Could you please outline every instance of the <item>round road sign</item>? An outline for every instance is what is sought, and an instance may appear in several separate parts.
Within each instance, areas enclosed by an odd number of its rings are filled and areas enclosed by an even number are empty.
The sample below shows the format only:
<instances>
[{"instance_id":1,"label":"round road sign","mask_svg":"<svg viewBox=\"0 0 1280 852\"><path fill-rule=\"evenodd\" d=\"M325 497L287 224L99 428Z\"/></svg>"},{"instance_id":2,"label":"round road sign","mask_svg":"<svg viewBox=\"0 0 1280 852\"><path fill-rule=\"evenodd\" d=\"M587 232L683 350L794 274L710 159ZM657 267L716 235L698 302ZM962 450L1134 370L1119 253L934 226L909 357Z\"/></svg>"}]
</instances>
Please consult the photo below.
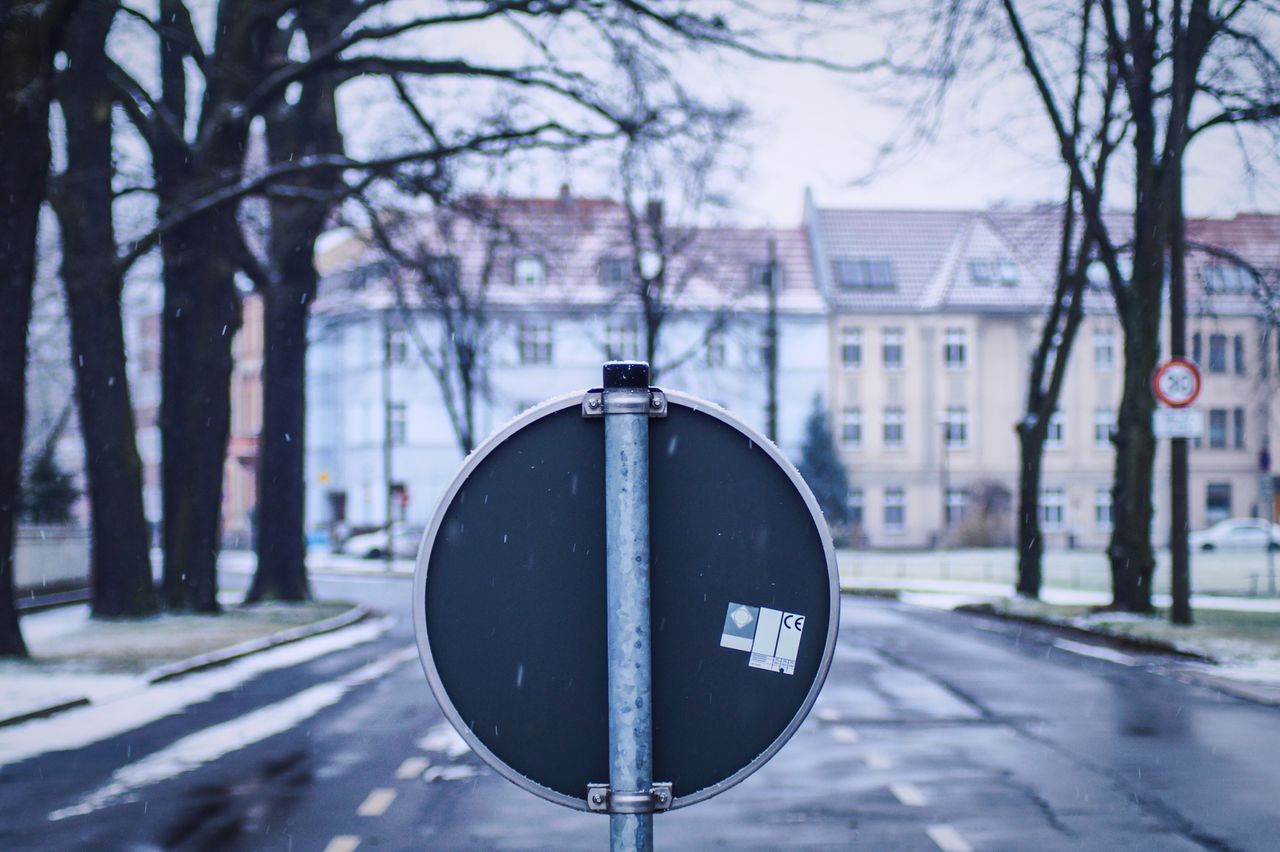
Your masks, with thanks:
<instances>
[{"instance_id":1,"label":"round road sign","mask_svg":"<svg viewBox=\"0 0 1280 852\"><path fill-rule=\"evenodd\" d=\"M1172 408L1181 408L1189 406L1194 403L1200 393L1202 380L1199 369L1194 362L1184 358L1172 358L1160 364L1153 376L1152 387L1157 400Z\"/></svg>"},{"instance_id":2,"label":"round road sign","mask_svg":"<svg viewBox=\"0 0 1280 852\"><path fill-rule=\"evenodd\" d=\"M420 656L430 685L444 712L475 752L508 779L554 802L587 811L587 786L609 780L603 421L583 418L581 393L549 401L515 419L473 452L449 487L424 538L417 562L413 607ZM751 774L788 741L815 701L832 659L839 615L838 575L831 541L812 493L772 443L712 403L669 392L667 417L650 419L650 557L652 649L653 779L673 783L673 807L687 806L719 793Z\"/></svg>"}]
</instances>

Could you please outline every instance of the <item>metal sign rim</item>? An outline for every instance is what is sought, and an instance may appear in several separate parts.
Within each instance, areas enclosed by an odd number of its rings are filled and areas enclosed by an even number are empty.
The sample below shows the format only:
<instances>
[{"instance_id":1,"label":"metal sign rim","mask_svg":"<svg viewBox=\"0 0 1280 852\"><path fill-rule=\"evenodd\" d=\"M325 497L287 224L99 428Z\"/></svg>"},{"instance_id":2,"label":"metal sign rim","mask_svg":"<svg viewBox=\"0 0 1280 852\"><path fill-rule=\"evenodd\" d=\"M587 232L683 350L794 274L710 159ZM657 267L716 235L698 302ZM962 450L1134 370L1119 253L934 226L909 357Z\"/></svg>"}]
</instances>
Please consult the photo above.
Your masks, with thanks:
<instances>
[{"instance_id":1,"label":"metal sign rim","mask_svg":"<svg viewBox=\"0 0 1280 852\"><path fill-rule=\"evenodd\" d=\"M1170 408L1183 409L1192 406L1197 400L1202 390L1203 381L1201 372L1197 364L1188 358L1180 357L1172 357L1158 365L1152 377L1152 389L1157 400ZM1188 368L1194 380L1194 390L1185 401L1173 401L1165 395L1160 386L1160 379L1168 371L1178 366Z\"/></svg>"},{"instance_id":2,"label":"metal sign rim","mask_svg":"<svg viewBox=\"0 0 1280 852\"><path fill-rule=\"evenodd\" d=\"M477 756L509 781L541 798L579 811L590 812L585 789L581 798L573 797L547 787L515 770L492 752L466 724L447 693L433 659L426 624L425 592L431 549L453 499L474 470L501 443L516 432L539 419L581 405L585 390L551 398L517 415L483 441L465 460L440 498L420 546L415 565L412 606L413 624L419 659L432 692L447 720ZM689 795L672 799L671 810L702 802L742 782L772 758L794 735L813 707L829 673L838 637L841 604L838 567L832 538L815 498L796 468L769 439L714 403L680 392L667 391L668 404L678 404L713 417L745 434L779 465L802 496L821 539L826 562L830 601L828 627L822 657L808 694L789 724L765 750L732 776Z\"/></svg>"}]
</instances>

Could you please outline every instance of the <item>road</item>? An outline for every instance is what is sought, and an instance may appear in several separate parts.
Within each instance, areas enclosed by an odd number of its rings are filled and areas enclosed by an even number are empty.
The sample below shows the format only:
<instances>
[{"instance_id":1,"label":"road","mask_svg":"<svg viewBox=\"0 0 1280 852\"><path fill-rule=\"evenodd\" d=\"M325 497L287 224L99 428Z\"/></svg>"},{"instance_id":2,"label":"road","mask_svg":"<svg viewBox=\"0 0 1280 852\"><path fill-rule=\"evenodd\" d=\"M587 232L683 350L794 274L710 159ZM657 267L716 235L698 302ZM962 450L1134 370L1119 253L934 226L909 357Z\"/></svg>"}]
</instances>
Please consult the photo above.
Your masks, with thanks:
<instances>
[{"instance_id":1,"label":"road","mask_svg":"<svg viewBox=\"0 0 1280 852\"><path fill-rule=\"evenodd\" d=\"M1248 703L1178 679L1181 660L1090 646L1051 631L875 599L846 598L834 668L814 712L789 745L762 771L714 800L655 818L657 848L967 850L1274 849L1280 826L1280 709ZM482 765L447 728L412 654L407 579L321 575L314 583L317 594L371 603L396 619L379 638L254 677L223 693L133 731L73 750L48 753L0 768L0 850L245 850L600 849L607 846L607 820L554 806L519 790ZM0 731L0 736L23 736L21 726Z\"/></svg>"}]
</instances>

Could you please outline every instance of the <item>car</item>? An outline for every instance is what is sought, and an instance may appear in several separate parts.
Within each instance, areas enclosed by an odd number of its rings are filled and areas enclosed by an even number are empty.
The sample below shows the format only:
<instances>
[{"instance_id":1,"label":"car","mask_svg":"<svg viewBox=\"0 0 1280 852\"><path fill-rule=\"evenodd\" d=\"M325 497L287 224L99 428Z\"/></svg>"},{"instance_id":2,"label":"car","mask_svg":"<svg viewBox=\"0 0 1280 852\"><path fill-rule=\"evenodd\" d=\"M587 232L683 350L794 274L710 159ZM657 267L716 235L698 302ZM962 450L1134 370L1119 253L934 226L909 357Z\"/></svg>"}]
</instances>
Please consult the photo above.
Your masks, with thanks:
<instances>
[{"instance_id":1,"label":"car","mask_svg":"<svg viewBox=\"0 0 1280 852\"><path fill-rule=\"evenodd\" d=\"M1238 550L1242 549L1261 550L1268 547L1273 550L1280 549L1280 525L1271 524L1264 519L1254 518L1230 518L1219 522L1204 530L1194 532L1189 535L1188 542L1191 549L1207 551L1218 550Z\"/></svg>"},{"instance_id":2,"label":"car","mask_svg":"<svg viewBox=\"0 0 1280 852\"><path fill-rule=\"evenodd\" d=\"M385 528L352 536L343 543L342 552L351 555L371 559L381 558L386 554L387 540L387 532ZM391 525L392 555L398 558L415 558L424 533L423 526L397 522Z\"/></svg>"}]
</instances>

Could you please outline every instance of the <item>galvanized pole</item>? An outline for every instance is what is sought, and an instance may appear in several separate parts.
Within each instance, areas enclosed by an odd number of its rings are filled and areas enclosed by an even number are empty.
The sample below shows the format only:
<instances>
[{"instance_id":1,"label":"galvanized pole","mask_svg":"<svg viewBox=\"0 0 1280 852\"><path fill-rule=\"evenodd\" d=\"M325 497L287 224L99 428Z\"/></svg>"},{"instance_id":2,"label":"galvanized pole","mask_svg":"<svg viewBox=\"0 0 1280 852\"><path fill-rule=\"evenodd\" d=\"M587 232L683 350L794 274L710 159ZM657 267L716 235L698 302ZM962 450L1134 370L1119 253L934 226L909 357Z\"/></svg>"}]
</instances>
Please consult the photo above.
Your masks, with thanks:
<instances>
[{"instance_id":1,"label":"galvanized pole","mask_svg":"<svg viewBox=\"0 0 1280 852\"><path fill-rule=\"evenodd\" d=\"M608 362L604 367L605 470L610 774L610 798L615 801L647 799L652 786L652 723L651 692L648 475L649 365L643 362ZM650 852L653 844L651 813L610 813L610 847L613 852Z\"/></svg>"}]
</instances>

